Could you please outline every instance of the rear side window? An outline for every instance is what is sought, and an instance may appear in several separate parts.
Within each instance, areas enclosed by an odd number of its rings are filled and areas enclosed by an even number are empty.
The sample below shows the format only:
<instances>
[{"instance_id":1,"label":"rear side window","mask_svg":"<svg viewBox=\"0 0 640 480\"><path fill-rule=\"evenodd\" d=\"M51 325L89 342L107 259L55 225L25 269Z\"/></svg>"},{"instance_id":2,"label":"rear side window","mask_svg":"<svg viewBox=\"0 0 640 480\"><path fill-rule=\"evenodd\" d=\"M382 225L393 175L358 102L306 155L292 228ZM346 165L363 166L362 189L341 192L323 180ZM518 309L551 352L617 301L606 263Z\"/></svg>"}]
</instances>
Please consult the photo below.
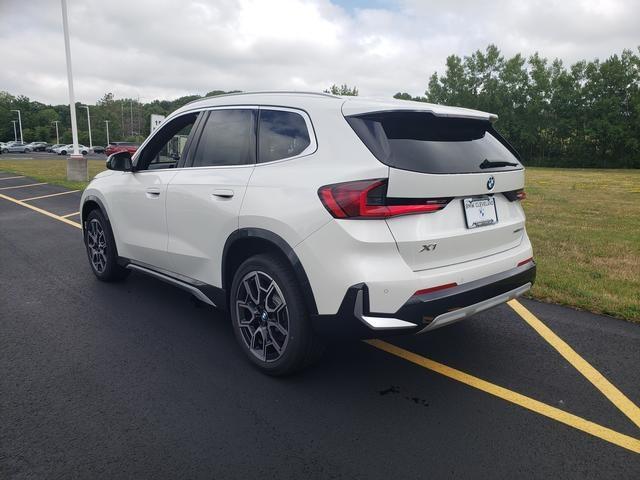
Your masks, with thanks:
<instances>
[{"instance_id":1,"label":"rear side window","mask_svg":"<svg viewBox=\"0 0 640 480\"><path fill-rule=\"evenodd\" d=\"M288 111L260 109L259 120L259 162L262 163L289 158L301 154L310 144L310 137L305 120L300 114Z\"/></svg>"},{"instance_id":2,"label":"rear side window","mask_svg":"<svg viewBox=\"0 0 640 480\"><path fill-rule=\"evenodd\" d=\"M205 166L241 165L255 163L256 153L256 135L255 131L256 117L255 111L250 109L224 109L211 111L202 132L194 157L193 167Z\"/></svg>"},{"instance_id":3,"label":"rear side window","mask_svg":"<svg viewBox=\"0 0 640 480\"><path fill-rule=\"evenodd\" d=\"M347 117L348 122L360 138L379 161L391 167L423 173L443 174L448 173L472 173L521 169L522 165L516 157L517 153L495 130L489 121L446 117L439 117L427 112L379 112L375 113Z\"/></svg>"}]
</instances>

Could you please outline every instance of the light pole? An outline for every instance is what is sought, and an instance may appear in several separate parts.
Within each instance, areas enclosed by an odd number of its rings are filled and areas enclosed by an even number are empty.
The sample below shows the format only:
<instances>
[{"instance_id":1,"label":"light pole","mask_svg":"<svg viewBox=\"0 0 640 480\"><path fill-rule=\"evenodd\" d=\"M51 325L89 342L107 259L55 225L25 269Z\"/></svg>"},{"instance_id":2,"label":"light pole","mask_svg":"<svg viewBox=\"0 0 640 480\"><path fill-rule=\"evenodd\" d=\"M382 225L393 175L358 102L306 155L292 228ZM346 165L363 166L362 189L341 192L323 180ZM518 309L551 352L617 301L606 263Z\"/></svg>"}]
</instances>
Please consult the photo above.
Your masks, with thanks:
<instances>
[{"instance_id":1,"label":"light pole","mask_svg":"<svg viewBox=\"0 0 640 480\"><path fill-rule=\"evenodd\" d=\"M12 120L14 132L14 141L18 142L17 141L17 134L16 125L17 121L16 120Z\"/></svg>"},{"instance_id":2,"label":"light pole","mask_svg":"<svg viewBox=\"0 0 640 480\"><path fill-rule=\"evenodd\" d=\"M21 143L24 143L23 137L23 133L21 119L21 114L20 110L13 109L10 111L15 112L19 113L18 114L18 119L20 134L20 139Z\"/></svg>"},{"instance_id":3,"label":"light pole","mask_svg":"<svg viewBox=\"0 0 640 480\"><path fill-rule=\"evenodd\" d=\"M105 120L106 130L106 146L110 145L109 144L109 120Z\"/></svg>"},{"instance_id":4,"label":"light pole","mask_svg":"<svg viewBox=\"0 0 640 480\"><path fill-rule=\"evenodd\" d=\"M90 149L93 148L92 141L91 128L90 119L89 106L87 105L82 105L83 108L86 108L87 112L88 129L89 133L89 141L90 145L89 147Z\"/></svg>"},{"instance_id":5,"label":"light pole","mask_svg":"<svg viewBox=\"0 0 640 480\"><path fill-rule=\"evenodd\" d=\"M71 181L86 181L88 178L88 167L87 162L79 152L75 100L73 85L72 66L69 35L67 8L66 0L61 0L61 4L66 61L68 81L69 97L71 123L73 146L73 153L67 161L67 179Z\"/></svg>"},{"instance_id":6,"label":"light pole","mask_svg":"<svg viewBox=\"0 0 640 480\"><path fill-rule=\"evenodd\" d=\"M56 144L59 144L59 131L58 127L59 121L53 121L52 124L55 124L56 130Z\"/></svg>"}]
</instances>

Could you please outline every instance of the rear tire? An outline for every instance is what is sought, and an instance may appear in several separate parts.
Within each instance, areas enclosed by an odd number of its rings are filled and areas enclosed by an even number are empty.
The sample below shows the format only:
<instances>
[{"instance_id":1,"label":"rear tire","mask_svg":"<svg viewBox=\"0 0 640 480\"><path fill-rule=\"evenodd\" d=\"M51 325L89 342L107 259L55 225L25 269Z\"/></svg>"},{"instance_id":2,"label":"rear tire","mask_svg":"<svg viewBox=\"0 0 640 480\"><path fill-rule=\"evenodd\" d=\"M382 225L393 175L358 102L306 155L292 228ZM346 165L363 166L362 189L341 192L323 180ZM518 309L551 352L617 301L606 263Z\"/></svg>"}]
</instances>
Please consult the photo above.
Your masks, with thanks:
<instances>
[{"instance_id":1,"label":"rear tire","mask_svg":"<svg viewBox=\"0 0 640 480\"><path fill-rule=\"evenodd\" d=\"M252 256L241 264L234 276L231 289L229 306L235 335L238 342L250 361L264 373L275 376L282 376L291 374L301 370L318 360L321 356L324 348L318 337L314 334L306 307L295 277L289 265L281 258L266 254Z\"/></svg>"},{"instance_id":2,"label":"rear tire","mask_svg":"<svg viewBox=\"0 0 640 480\"><path fill-rule=\"evenodd\" d=\"M96 209L90 212L86 220L86 226L84 234L84 239L90 265L93 272L98 279L105 282L118 281L127 277L130 271L117 263L118 256L114 237L110 225L106 220L101 211Z\"/></svg>"}]
</instances>

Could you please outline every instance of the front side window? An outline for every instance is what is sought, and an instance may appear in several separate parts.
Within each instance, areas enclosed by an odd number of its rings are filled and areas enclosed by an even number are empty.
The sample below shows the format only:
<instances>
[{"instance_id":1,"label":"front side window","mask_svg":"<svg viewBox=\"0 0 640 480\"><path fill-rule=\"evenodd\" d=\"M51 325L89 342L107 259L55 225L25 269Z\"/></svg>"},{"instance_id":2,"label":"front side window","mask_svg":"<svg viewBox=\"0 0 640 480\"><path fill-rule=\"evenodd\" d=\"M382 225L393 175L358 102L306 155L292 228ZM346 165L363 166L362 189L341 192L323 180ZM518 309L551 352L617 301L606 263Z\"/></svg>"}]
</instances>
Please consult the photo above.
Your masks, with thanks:
<instances>
[{"instance_id":1,"label":"front side window","mask_svg":"<svg viewBox=\"0 0 640 480\"><path fill-rule=\"evenodd\" d=\"M301 154L310 144L310 138L306 123L302 115L294 112L278 110L261 109L259 121L259 162L262 163L289 158Z\"/></svg>"},{"instance_id":2,"label":"front side window","mask_svg":"<svg viewBox=\"0 0 640 480\"><path fill-rule=\"evenodd\" d=\"M212 166L222 166L251 164L255 163L256 153L256 111L249 109L223 109L211 111L201 134L194 157L193 167Z\"/></svg>"},{"instance_id":3,"label":"front side window","mask_svg":"<svg viewBox=\"0 0 640 480\"><path fill-rule=\"evenodd\" d=\"M137 170L172 168L176 167L183 155L187 140L195 123L198 116L198 112L183 115L170 121L157 131L141 153L137 165ZM124 142L119 146L124 146L130 143Z\"/></svg>"}]
</instances>

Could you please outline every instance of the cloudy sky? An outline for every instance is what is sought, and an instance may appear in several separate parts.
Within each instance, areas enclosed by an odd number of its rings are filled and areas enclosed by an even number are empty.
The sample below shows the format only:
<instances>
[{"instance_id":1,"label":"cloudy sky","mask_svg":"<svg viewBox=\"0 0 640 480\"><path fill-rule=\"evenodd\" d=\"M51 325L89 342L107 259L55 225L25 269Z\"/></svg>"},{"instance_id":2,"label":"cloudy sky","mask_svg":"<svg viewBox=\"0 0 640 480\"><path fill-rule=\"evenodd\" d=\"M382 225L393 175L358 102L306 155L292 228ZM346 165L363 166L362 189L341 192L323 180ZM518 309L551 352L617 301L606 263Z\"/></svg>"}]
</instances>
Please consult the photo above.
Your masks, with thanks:
<instances>
[{"instance_id":1,"label":"cloudy sky","mask_svg":"<svg viewBox=\"0 0 640 480\"><path fill-rule=\"evenodd\" d=\"M264 90L269 89L321 90L336 82L358 86L362 95L387 96L399 91L422 95L431 72L442 71L447 54L466 55L493 42L506 54L539 52L546 57L559 57L568 62L583 59L604 58L625 48L637 48L640 44L640 0L492 0L485 2L471 0L68 0L72 55L77 100L93 103L106 92L113 92L117 98L131 96L146 101L156 98L170 99L190 93L202 94L214 89ZM2 59L0 89L44 102L63 103L67 100L66 72L59 0L0 0L0 50Z\"/></svg>"}]
</instances>

